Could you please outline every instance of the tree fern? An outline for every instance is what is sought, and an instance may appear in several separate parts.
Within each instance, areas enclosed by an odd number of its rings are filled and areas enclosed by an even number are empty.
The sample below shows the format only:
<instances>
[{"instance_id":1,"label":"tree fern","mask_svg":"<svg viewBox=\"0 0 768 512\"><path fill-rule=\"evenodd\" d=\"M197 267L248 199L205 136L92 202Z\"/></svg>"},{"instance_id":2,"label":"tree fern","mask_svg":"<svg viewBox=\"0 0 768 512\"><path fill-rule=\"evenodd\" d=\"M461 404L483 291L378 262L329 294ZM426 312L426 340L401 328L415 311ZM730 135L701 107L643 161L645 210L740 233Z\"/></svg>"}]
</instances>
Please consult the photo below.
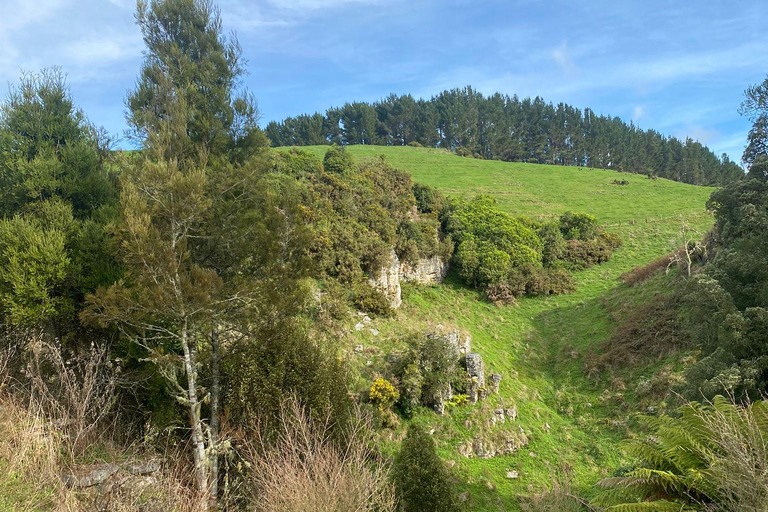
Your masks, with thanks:
<instances>
[{"instance_id":1,"label":"tree fern","mask_svg":"<svg viewBox=\"0 0 768 512\"><path fill-rule=\"evenodd\" d=\"M595 501L612 512L719 510L747 510L764 511L768 509L740 504L744 500L733 487L725 484L729 479L723 472L745 467L745 485L751 488L765 488L765 476L752 470L765 463L768 450L768 405L764 402L756 402L746 407L735 405L725 398L717 396L710 405L691 403L680 408L678 417L667 416L644 418L649 435L625 441L626 451L640 461L637 467L620 476L604 479L597 484L604 489ZM757 501L755 493L751 493L750 500Z\"/></svg>"}]
</instances>

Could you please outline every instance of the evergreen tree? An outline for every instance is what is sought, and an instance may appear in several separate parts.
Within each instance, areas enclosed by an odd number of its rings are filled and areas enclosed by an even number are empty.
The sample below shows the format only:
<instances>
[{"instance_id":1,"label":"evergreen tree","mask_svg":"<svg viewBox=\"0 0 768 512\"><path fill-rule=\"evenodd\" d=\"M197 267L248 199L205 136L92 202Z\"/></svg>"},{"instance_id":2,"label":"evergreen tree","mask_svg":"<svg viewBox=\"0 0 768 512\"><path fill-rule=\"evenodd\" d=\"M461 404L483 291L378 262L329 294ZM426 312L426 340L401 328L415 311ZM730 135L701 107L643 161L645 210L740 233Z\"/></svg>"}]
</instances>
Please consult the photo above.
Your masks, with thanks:
<instances>
[{"instance_id":1,"label":"evergreen tree","mask_svg":"<svg viewBox=\"0 0 768 512\"><path fill-rule=\"evenodd\" d=\"M400 503L400 509L404 512L452 512L460 510L455 490L450 478L450 474L443 461L438 457L433 439L420 426L412 425L401 445L400 451L395 459L393 472L396 490Z\"/></svg>"}]
</instances>

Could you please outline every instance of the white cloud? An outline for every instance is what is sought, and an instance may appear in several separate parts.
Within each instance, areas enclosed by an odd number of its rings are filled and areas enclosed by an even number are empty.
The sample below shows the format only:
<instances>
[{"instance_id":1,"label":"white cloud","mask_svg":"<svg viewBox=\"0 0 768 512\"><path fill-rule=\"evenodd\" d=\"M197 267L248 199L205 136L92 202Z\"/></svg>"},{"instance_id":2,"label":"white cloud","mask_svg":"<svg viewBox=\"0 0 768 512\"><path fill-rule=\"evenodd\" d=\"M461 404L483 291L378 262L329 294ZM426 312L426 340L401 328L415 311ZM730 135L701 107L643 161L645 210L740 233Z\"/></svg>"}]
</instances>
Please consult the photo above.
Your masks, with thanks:
<instances>
[{"instance_id":1,"label":"white cloud","mask_svg":"<svg viewBox=\"0 0 768 512\"><path fill-rule=\"evenodd\" d=\"M563 41L560 46L553 51L551 56L563 72L567 75L573 75L576 69L571 53L568 48L567 41Z\"/></svg>"},{"instance_id":2,"label":"white cloud","mask_svg":"<svg viewBox=\"0 0 768 512\"><path fill-rule=\"evenodd\" d=\"M632 121L636 123L640 120L639 119L643 117L645 113L645 109L643 105L638 105L634 107L632 117Z\"/></svg>"}]
</instances>

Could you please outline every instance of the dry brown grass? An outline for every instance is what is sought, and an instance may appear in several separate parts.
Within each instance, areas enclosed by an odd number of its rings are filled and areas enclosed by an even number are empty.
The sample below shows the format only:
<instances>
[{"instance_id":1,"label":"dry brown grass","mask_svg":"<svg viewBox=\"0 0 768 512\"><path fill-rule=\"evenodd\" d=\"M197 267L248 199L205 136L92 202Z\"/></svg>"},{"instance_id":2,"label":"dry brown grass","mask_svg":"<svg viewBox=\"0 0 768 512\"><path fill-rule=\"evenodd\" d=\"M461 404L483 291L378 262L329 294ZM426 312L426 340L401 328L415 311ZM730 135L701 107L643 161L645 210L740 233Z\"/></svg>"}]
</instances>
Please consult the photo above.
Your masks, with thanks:
<instances>
[{"instance_id":1,"label":"dry brown grass","mask_svg":"<svg viewBox=\"0 0 768 512\"><path fill-rule=\"evenodd\" d=\"M319 424L310 420L307 412L295 401L290 401L284 406L277 442L268 443L261 439L246 444L245 454L252 467L252 486L254 510L261 512L393 512L396 508L394 490L390 482L388 465L370 449L371 425L358 414L358 420L351 429L343 445L333 442L330 437L330 425L328 421Z\"/></svg>"},{"instance_id":2,"label":"dry brown grass","mask_svg":"<svg viewBox=\"0 0 768 512\"><path fill-rule=\"evenodd\" d=\"M623 274L620 277L624 283L630 286L634 286L645 281L655 274L669 268L670 264L674 262L680 251L675 251L643 266L637 266L630 271Z\"/></svg>"},{"instance_id":3,"label":"dry brown grass","mask_svg":"<svg viewBox=\"0 0 768 512\"><path fill-rule=\"evenodd\" d=\"M734 409L714 408L710 413L701 415L705 428L711 432L717 446L718 458L711 464L714 476L723 497L723 510L729 512L768 512L768 406L765 401Z\"/></svg>"},{"instance_id":4,"label":"dry brown grass","mask_svg":"<svg viewBox=\"0 0 768 512\"><path fill-rule=\"evenodd\" d=\"M88 512L99 511L122 512L203 512L207 510L207 499L189 485L188 465L182 457L166 454L164 468L148 477L136 477L123 470L98 488L74 489L66 486L64 476L81 474L93 468L92 464L84 464L83 456L88 450L98 447L100 460L121 461L127 458L134 459L149 452L149 447L125 447L113 442L109 432L114 423L104 420L112 417L115 373L107 366L106 351L94 348L81 359L65 360L57 344L36 340L39 344L20 355L7 349L0 350L0 510L11 512ZM19 365L21 357L26 357L25 382L14 382L8 369L12 365Z\"/></svg>"}]
</instances>

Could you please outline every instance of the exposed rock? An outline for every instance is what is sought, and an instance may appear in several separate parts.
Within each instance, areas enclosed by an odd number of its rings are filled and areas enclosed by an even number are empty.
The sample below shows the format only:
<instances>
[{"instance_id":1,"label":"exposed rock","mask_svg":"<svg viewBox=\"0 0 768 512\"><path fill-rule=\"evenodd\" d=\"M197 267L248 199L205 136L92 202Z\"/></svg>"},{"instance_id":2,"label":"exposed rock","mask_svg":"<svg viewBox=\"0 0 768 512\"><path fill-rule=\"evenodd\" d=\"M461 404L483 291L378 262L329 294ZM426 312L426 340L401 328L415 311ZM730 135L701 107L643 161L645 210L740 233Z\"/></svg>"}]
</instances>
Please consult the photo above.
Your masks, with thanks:
<instances>
[{"instance_id":1,"label":"exposed rock","mask_svg":"<svg viewBox=\"0 0 768 512\"><path fill-rule=\"evenodd\" d=\"M505 416L504 409L496 409L493 411L493 415L491 419L492 423L505 423Z\"/></svg>"},{"instance_id":2,"label":"exposed rock","mask_svg":"<svg viewBox=\"0 0 768 512\"><path fill-rule=\"evenodd\" d=\"M354 350L355 353L359 353L363 352L364 348L363 345L357 345Z\"/></svg>"},{"instance_id":3,"label":"exposed rock","mask_svg":"<svg viewBox=\"0 0 768 512\"><path fill-rule=\"evenodd\" d=\"M137 462L131 463L124 466L124 469L129 473L136 476L144 476L152 474L160 470L161 466L161 462L158 460L148 460L150 461Z\"/></svg>"},{"instance_id":4,"label":"exposed rock","mask_svg":"<svg viewBox=\"0 0 768 512\"><path fill-rule=\"evenodd\" d=\"M414 265L401 262L393 249L390 254L390 264L381 268L378 272L373 273L368 281L370 285L382 291L389 301L392 308L398 308L402 304L401 291L401 281L412 282L423 284L440 283L448 272L448 265L441 260L437 255L421 259Z\"/></svg>"},{"instance_id":5,"label":"exposed rock","mask_svg":"<svg viewBox=\"0 0 768 512\"><path fill-rule=\"evenodd\" d=\"M379 335L380 334L378 330L376 329L371 328L370 330L369 328L370 333L375 337Z\"/></svg>"},{"instance_id":6,"label":"exposed rock","mask_svg":"<svg viewBox=\"0 0 768 512\"><path fill-rule=\"evenodd\" d=\"M492 393L498 393L499 389L499 385L502 379L501 375L497 373L492 373L489 378L489 388Z\"/></svg>"},{"instance_id":7,"label":"exposed rock","mask_svg":"<svg viewBox=\"0 0 768 512\"><path fill-rule=\"evenodd\" d=\"M468 384L467 389L468 401L470 404L474 404L478 401L479 397L479 386L477 378L471 378Z\"/></svg>"},{"instance_id":8,"label":"exposed rock","mask_svg":"<svg viewBox=\"0 0 768 512\"><path fill-rule=\"evenodd\" d=\"M363 320L364 323L371 323L371 321L372 321L370 317L366 315L367 316L364 316L362 320Z\"/></svg>"},{"instance_id":9,"label":"exposed rock","mask_svg":"<svg viewBox=\"0 0 768 512\"><path fill-rule=\"evenodd\" d=\"M398 308L402 304L400 278L400 262L394 250L391 250L390 257L391 263L387 266L382 267L377 274L372 275L369 279L369 284L375 288L380 290L387 298L392 308Z\"/></svg>"},{"instance_id":10,"label":"exposed rock","mask_svg":"<svg viewBox=\"0 0 768 512\"><path fill-rule=\"evenodd\" d=\"M507 418L511 421L515 421L516 419L518 414L516 406L511 407L513 408L508 408L504 411Z\"/></svg>"},{"instance_id":11,"label":"exposed rock","mask_svg":"<svg viewBox=\"0 0 768 512\"><path fill-rule=\"evenodd\" d=\"M425 284L440 283L446 276L448 269L448 265L441 260L437 254L429 258L422 258L414 265L403 263L400 270L402 279L407 282L416 282L420 284Z\"/></svg>"},{"instance_id":12,"label":"exposed rock","mask_svg":"<svg viewBox=\"0 0 768 512\"><path fill-rule=\"evenodd\" d=\"M365 325L361 322L360 322L355 325L355 331L360 331L365 328Z\"/></svg>"},{"instance_id":13,"label":"exposed rock","mask_svg":"<svg viewBox=\"0 0 768 512\"><path fill-rule=\"evenodd\" d=\"M506 473L506 478L511 479L515 479L519 478L519 472L515 470L508 470Z\"/></svg>"},{"instance_id":14,"label":"exposed rock","mask_svg":"<svg viewBox=\"0 0 768 512\"><path fill-rule=\"evenodd\" d=\"M491 458L496 455L496 450L494 446L488 441L484 441L478 437L473 442L473 450L476 457L483 459Z\"/></svg>"},{"instance_id":15,"label":"exposed rock","mask_svg":"<svg viewBox=\"0 0 768 512\"><path fill-rule=\"evenodd\" d=\"M450 382L440 395L436 397L435 404L434 402L433 408L438 415L443 415L445 411L445 404L453 398L453 391Z\"/></svg>"},{"instance_id":16,"label":"exposed rock","mask_svg":"<svg viewBox=\"0 0 768 512\"><path fill-rule=\"evenodd\" d=\"M478 387L481 388L485 387L484 364L482 357L479 353L470 353L466 355L466 370L469 375L477 380Z\"/></svg>"},{"instance_id":17,"label":"exposed rock","mask_svg":"<svg viewBox=\"0 0 768 512\"><path fill-rule=\"evenodd\" d=\"M67 487L74 488L87 488L102 484L121 468L115 464L101 464L96 467L86 474L81 476L78 476L74 474L66 474L62 475L62 481Z\"/></svg>"},{"instance_id":18,"label":"exposed rock","mask_svg":"<svg viewBox=\"0 0 768 512\"><path fill-rule=\"evenodd\" d=\"M465 357L467 354L471 353L471 336L467 334L464 338L463 342L459 342L459 353L461 357Z\"/></svg>"},{"instance_id":19,"label":"exposed rock","mask_svg":"<svg viewBox=\"0 0 768 512\"><path fill-rule=\"evenodd\" d=\"M459 454L467 458L471 458L474 454L473 443L469 440L466 441L457 448Z\"/></svg>"}]
</instances>

